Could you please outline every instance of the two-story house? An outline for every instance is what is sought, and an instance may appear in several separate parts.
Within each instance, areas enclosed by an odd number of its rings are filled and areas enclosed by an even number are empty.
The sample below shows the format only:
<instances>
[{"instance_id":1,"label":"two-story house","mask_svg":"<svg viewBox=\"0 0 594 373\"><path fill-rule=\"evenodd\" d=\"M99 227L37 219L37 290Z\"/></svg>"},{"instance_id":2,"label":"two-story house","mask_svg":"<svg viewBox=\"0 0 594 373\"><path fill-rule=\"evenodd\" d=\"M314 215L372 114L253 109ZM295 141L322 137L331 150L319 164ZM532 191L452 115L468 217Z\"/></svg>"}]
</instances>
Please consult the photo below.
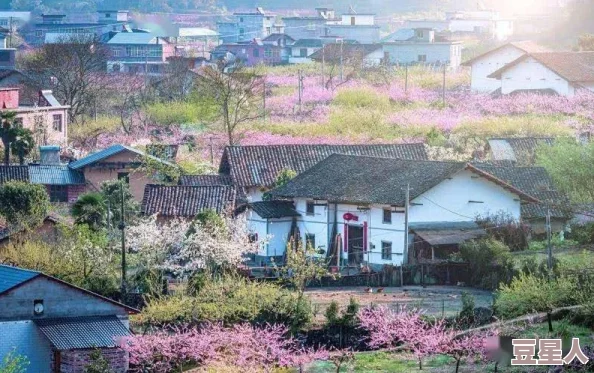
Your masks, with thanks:
<instances>
[{"instance_id":1,"label":"two-story house","mask_svg":"<svg viewBox=\"0 0 594 373\"><path fill-rule=\"evenodd\" d=\"M68 128L68 114L69 106L60 104L53 95L51 90L43 90L39 92L35 103L21 102L21 100L19 88L0 88L0 109L3 110L13 111L17 114L15 124L31 130L34 134L36 145L58 144L63 145L67 144Z\"/></svg>"},{"instance_id":2,"label":"two-story house","mask_svg":"<svg viewBox=\"0 0 594 373\"><path fill-rule=\"evenodd\" d=\"M378 43L380 39L380 26L375 24L375 14L351 13L342 14L340 20L336 21L329 21L327 25L327 36L335 36L347 40L352 40L362 44Z\"/></svg>"},{"instance_id":3,"label":"two-story house","mask_svg":"<svg viewBox=\"0 0 594 373\"><path fill-rule=\"evenodd\" d=\"M456 68L461 65L462 46L462 42L451 41L441 38L436 37L435 30L426 28L419 28L410 30L411 34L410 37L398 38L385 38L382 43L383 44L384 60L392 64L424 64L445 65Z\"/></svg>"},{"instance_id":4,"label":"two-story house","mask_svg":"<svg viewBox=\"0 0 594 373\"><path fill-rule=\"evenodd\" d=\"M157 75L163 74L167 59L175 55L175 46L171 44L165 39L148 32L119 32L114 34L106 43L110 52L110 56L107 63L107 71L116 73L120 72L129 73L137 73Z\"/></svg>"},{"instance_id":5,"label":"two-story house","mask_svg":"<svg viewBox=\"0 0 594 373\"><path fill-rule=\"evenodd\" d=\"M333 9L329 8L316 8L316 15L298 16L286 16L282 18L282 20L285 26L285 33L296 40L303 39L316 39L327 35L327 21L335 21L335 13Z\"/></svg>"},{"instance_id":6,"label":"two-story house","mask_svg":"<svg viewBox=\"0 0 594 373\"><path fill-rule=\"evenodd\" d=\"M282 32L282 30L275 30L275 15L265 11L259 7L253 12L237 12L233 14L231 21L223 21L217 23L217 30L223 43L234 43L251 40L257 38L262 39L275 32Z\"/></svg>"},{"instance_id":7,"label":"two-story house","mask_svg":"<svg viewBox=\"0 0 594 373\"><path fill-rule=\"evenodd\" d=\"M477 217L505 213L517 221L521 220L521 208L523 203L537 203L538 199L486 171L467 163L408 160L334 154L299 175L285 185L271 191L271 195L284 206L291 200L293 206L264 225L258 207L250 209L248 218L252 231L263 237L272 224L288 238L269 241L267 249L260 255L283 255L290 232L298 232L299 239L326 253L335 265L399 265L415 260L440 258L451 251L451 246L460 242L460 237L475 238L485 233L474 222Z\"/></svg>"}]
</instances>

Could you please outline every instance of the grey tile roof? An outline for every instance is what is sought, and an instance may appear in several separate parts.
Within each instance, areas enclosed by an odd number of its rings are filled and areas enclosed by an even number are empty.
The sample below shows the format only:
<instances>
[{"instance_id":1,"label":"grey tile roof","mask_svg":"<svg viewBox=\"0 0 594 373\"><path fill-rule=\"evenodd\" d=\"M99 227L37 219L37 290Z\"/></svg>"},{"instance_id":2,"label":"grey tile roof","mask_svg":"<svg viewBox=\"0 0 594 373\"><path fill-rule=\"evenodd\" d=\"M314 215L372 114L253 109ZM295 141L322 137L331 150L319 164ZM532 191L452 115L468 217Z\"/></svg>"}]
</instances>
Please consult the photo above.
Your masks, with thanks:
<instances>
[{"instance_id":1,"label":"grey tile roof","mask_svg":"<svg viewBox=\"0 0 594 373\"><path fill-rule=\"evenodd\" d=\"M426 242L433 246L446 245L452 245L457 244L486 235L486 231L478 226L475 222L471 221L465 222L444 222L422 223L411 223L408 227Z\"/></svg>"},{"instance_id":2,"label":"grey tile roof","mask_svg":"<svg viewBox=\"0 0 594 373\"><path fill-rule=\"evenodd\" d=\"M378 50L383 48L382 44L348 44L330 43L332 44L327 44L322 48L311 55L310 58L316 61L336 62L340 61L342 55L343 60L355 59L355 60L366 57L368 55Z\"/></svg>"},{"instance_id":3,"label":"grey tile roof","mask_svg":"<svg viewBox=\"0 0 594 373\"><path fill-rule=\"evenodd\" d=\"M216 175L184 175L180 177L180 185L193 186L206 186L229 185L233 185L233 181L229 175L224 175L218 174Z\"/></svg>"},{"instance_id":4,"label":"grey tile roof","mask_svg":"<svg viewBox=\"0 0 594 373\"><path fill-rule=\"evenodd\" d=\"M492 138L488 140L488 142L493 160L498 161L502 160L519 161L529 164L533 163L537 147L542 144L553 145L555 140L554 138L521 137L523 138Z\"/></svg>"},{"instance_id":5,"label":"grey tile roof","mask_svg":"<svg viewBox=\"0 0 594 373\"><path fill-rule=\"evenodd\" d=\"M6 182L12 181L16 181L29 182L29 174L27 166L21 166L11 165L7 166L3 165L0 165L0 185Z\"/></svg>"},{"instance_id":6,"label":"grey tile roof","mask_svg":"<svg viewBox=\"0 0 594 373\"><path fill-rule=\"evenodd\" d=\"M29 174L31 183L35 184L52 185L85 185L85 178L82 172L70 168L66 165L29 165Z\"/></svg>"},{"instance_id":7,"label":"grey tile roof","mask_svg":"<svg viewBox=\"0 0 594 373\"><path fill-rule=\"evenodd\" d=\"M271 190L274 197L304 197L335 202L368 204L372 203L403 206L405 199L405 189L408 183L411 189L410 198L414 199L440 183L445 179L464 169L468 169L511 191L527 201L536 201L534 198L485 172L463 162L449 162L406 160L334 154L302 174L290 181L285 186Z\"/></svg>"},{"instance_id":8,"label":"grey tile roof","mask_svg":"<svg viewBox=\"0 0 594 373\"><path fill-rule=\"evenodd\" d=\"M541 167L500 167L483 164L473 164L478 168L508 183L530 195L540 200L543 203L528 204L522 205L522 219L528 220L542 218L546 217L547 209L547 204L551 204L551 216L558 218L567 218L571 216L570 209L570 203L568 197L555 189L552 179L545 169Z\"/></svg>"},{"instance_id":9,"label":"grey tile roof","mask_svg":"<svg viewBox=\"0 0 594 373\"><path fill-rule=\"evenodd\" d=\"M116 144L100 151L91 154L85 157L73 162L71 162L68 166L73 169L80 169L92 164L113 156L122 152L128 151L136 154L141 157L145 156L170 166L174 167L176 166L168 162L147 154L139 150L124 145Z\"/></svg>"},{"instance_id":10,"label":"grey tile roof","mask_svg":"<svg viewBox=\"0 0 594 373\"><path fill-rule=\"evenodd\" d=\"M114 315L110 316L78 317L47 319L36 319L34 322L40 330L49 340L56 349L61 351L75 349L105 348L116 347L120 346L117 339L131 335L129 329L119 320L117 316Z\"/></svg>"},{"instance_id":11,"label":"grey tile roof","mask_svg":"<svg viewBox=\"0 0 594 373\"><path fill-rule=\"evenodd\" d=\"M31 279L40 275L40 272L28 270L24 269L0 264L0 294L1 294Z\"/></svg>"},{"instance_id":12,"label":"grey tile roof","mask_svg":"<svg viewBox=\"0 0 594 373\"><path fill-rule=\"evenodd\" d=\"M289 201L261 201L257 202L251 203L248 206L261 217L265 219L276 219L286 217L295 217L300 215L295 209L293 202Z\"/></svg>"},{"instance_id":13,"label":"grey tile roof","mask_svg":"<svg viewBox=\"0 0 594 373\"><path fill-rule=\"evenodd\" d=\"M219 169L219 173L230 175L235 185L241 187L269 186L273 185L279 173L286 168L300 173L304 172L329 156L336 153L379 157L424 160L428 159L424 144L420 143L410 144L362 145L276 145L254 146L233 146L225 148Z\"/></svg>"},{"instance_id":14,"label":"grey tile roof","mask_svg":"<svg viewBox=\"0 0 594 373\"><path fill-rule=\"evenodd\" d=\"M324 45L323 44L321 39L298 39L294 44L290 46L294 48L300 47L307 48L305 47L312 48L320 48Z\"/></svg>"},{"instance_id":15,"label":"grey tile roof","mask_svg":"<svg viewBox=\"0 0 594 373\"><path fill-rule=\"evenodd\" d=\"M232 210L234 207L236 196L235 188L231 186L188 186L180 185L172 186L147 184L145 188L142 204L142 212L147 215L159 214L161 216L192 217L205 210L210 209L214 210L220 213Z\"/></svg>"}]
</instances>

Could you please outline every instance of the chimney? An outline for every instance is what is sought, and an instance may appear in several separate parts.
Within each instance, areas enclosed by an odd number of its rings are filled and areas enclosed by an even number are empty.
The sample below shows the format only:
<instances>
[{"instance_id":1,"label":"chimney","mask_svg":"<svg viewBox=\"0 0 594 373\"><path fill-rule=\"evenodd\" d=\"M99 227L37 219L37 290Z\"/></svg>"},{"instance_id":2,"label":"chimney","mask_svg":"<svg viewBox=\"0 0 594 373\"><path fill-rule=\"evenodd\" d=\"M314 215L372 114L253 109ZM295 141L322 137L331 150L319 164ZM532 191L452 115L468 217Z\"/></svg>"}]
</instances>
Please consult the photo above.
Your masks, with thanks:
<instances>
[{"instance_id":1,"label":"chimney","mask_svg":"<svg viewBox=\"0 0 594 373\"><path fill-rule=\"evenodd\" d=\"M60 146L51 145L49 146L39 146L40 154L40 165L60 165Z\"/></svg>"}]
</instances>

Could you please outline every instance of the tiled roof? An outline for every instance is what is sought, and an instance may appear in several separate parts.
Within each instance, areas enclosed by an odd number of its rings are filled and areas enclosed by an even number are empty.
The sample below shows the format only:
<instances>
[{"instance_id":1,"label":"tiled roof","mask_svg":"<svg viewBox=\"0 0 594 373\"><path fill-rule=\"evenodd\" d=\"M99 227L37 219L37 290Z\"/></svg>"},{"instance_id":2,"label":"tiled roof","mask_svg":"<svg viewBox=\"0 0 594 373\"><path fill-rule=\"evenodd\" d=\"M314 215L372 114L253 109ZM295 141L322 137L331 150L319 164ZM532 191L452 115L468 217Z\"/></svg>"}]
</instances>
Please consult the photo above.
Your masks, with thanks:
<instances>
[{"instance_id":1,"label":"tiled roof","mask_svg":"<svg viewBox=\"0 0 594 373\"><path fill-rule=\"evenodd\" d=\"M46 319L37 319L33 321L41 331L49 340L55 349L61 351L75 349L108 348L119 347L119 339L130 335L128 328L114 315L109 316L77 317Z\"/></svg>"},{"instance_id":2,"label":"tiled roof","mask_svg":"<svg viewBox=\"0 0 594 373\"><path fill-rule=\"evenodd\" d=\"M300 215L295 209L293 202L289 201L261 201L257 202L251 203L250 202L249 207L261 217L265 219L276 219L286 217L295 217Z\"/></svg>"},{"instance_id":3,"label":"tiled roof","mask_svg":"<svg viewBox=\"0 0 594 373\"><path fill-rule=\"evenodd\" d=\"M510 42L489 51L464 62L463 65L467 66L471 66L475 62L504 48L510 45L526 53L536 53L549 52L549 49L529 40L524 41L520 41Z\"/></svg>"},{"instance_id":4,"label":"tiled roof","mask_svg":"<svg viewBox=\"0 0 594 373\"><path fill-rule=\"evenodd\" d=\"M70 168L66 165L30 165L29 168L30 181L34 184L53 185L85 185L85 178L83 173L79 171Z\"/></svg>"},{"instance_id":5,"label":"tiled roof","mask_svg":"<svg viewBox=\"0 0 594 373\"><path fill-rule=\"evenodd\" d=\"M483 164L474 164L474 166L508 183L543 202L522 205L522 218L526 220L546 217L547 211L547 204L551 204L551 217L563 218L571 216L569 211L570 207L569 199L561 192L555 190L552 179L545 169L541 167L500 167Z\"/></svg>"},{"instance_id":6,"label":"tiled roof","mask_svg":"<svg viewBox=\"0 0 594 373\"><path fill-rule=\"evenodd\" d=\"M522 62L528 58L533 58L554 72L561 77L570 82L590 82L594 81L594 52L550 52L546 53L537 53L527 54L506 65L488 76L492 78L500 79L503 72Z\"/></svg>"},{"instance_id":7,"label":"tiled roof","mask_svg":"<svg viewBox=\"0 0 594 373\"><path fill-rule=\"evenodd\" d=\"M188 186L180 185L174 186L156 185L148 184L145 188L142 206L142 212L147 215L158 214L162 216L192 217L205 210L211 209L221 213L231 210L234 206L236 195L235 188L230 186Z\"/></svg>"},{"instance_id":8,"label":"tiled roof","mask_svg":"<svg viewBox=\"0 0 594 373\"><path fill-rule=\"evenodd\" d=\"M492 138L488 140L493 160L498 161L508 160L509 161L523 161L529 164L533 162L537 147L542 144L553 145L555 138L546 138L524 137L522 138Z\"/></svg>"},{"instance_id":9,"label":"tiled roof","mask_svg":"<svg viewBox=\"0 0 594 373\"><path fill-rule=\"evenodd\" d=\"M336 62L340 60L342 55L343 60L354 59L364 57L373 52L384 47L380 44L358 44L336 43L330 43L332 44L327 44L322 48L311 55L310 58L317 61L325 60L325 62Z\"/></svg>"},{"instance_id":10,"label":"tiled roof","mask_svg":"<svg viewBox=\"0 0 594 373\"><path fill-rule=\"evenodd\" d=\"M151 33L139 32L119 32L114 35L106 44L139 44L144 45L152 43L153 44L156 39L155 35Z\"/></svg>"},{"instance_id":11,"label":"tiled roof","mask_svg":"<svg viewBox=\"0 0 594 373\"><path fill-rule=\"evenodd\" d=\"M408 227L427 243L433 246L444 245L454 245L486 235L486 231L478 226L476 222L470 221L465 222L441 222L419 223L411 223Z\"/></svg>"},{"instance_id":12,"label":"tiled roof","mask_svg":"<svg viewBox=\"0 0 594 373\"><path fill-rule=\"evenodd\" d=\"M301 173L312 167L332 154L338 153L342 154L372 156L377 157L422 160L428 159L424 144L418 143L414 144L362 145L276 145L254 146L237 146L227 147L224 152L219 169L220 173L230 175L237 187L272 186L281 171L288 169Z\"/></svg>"},{"instance_id":13,"label":"tiled roof","mask_svg":"<svg viewBox=\"0 0 594 373\"><path fill-rule=\"evenodd\" d=\"M120 153L126 151L128 151L136 154L139 156L145 156L169 166L175 167L175 165L150 155L148 155L141 151L124 145L117 144L105 149L89 155L85 157L73 162L68 165L71 169L80 169L92 164Z\"/></svg>"},{"instance_id":14,"label":"tiled roof","mask_svg":"<svg viewBox=\"0 0 594 373\"><path fill-rule=\"evenodd\" d=\"M283 33L272 33L262 40L268 42L272 42L285 39L292 41L294 41L294 39L288 35Z\"/></svg>"},{"instance_id":15,"label":"tiled roof","mask_svg":"<svg viewBox=\"0 0 594 373\"><path fill-rule=\"evenodd\" d=\"M233 185L232 178L228 175L224 175L219 174L215 175L184 175L180 177L179 185L194 186L208 186Z\"/></svg>"},{"instance_id":16,"label":"tiled roof","mask_svg":"<svg viewBox=\"0 0 594 373\"><path fill-rule=\"evenodd\" d=\"M23 269L0 264L0 294L1 294L31 279L40 275L40 272Z\"/></svg>"},{"instance_id":17,"label":"tiled roof","mask_svg":"<svg viewBox=\"0 0 594 373\"><path fill-rule=\"evenodd\" d=\"M0 185L6 182L12 181L16 181L29 182L29 177L28 166L10 166L0 165Z\"/></svg>"},{"instance_id":18,"label":"tiled roof","mask_svg":"<svg viewBox=\"0 0 594 373\"><path fill-rule=\"evenodd\" d=\"M407 184L411 187L410 199L416 198L458 172L467 169L480 175L518 195L523 199L530 201L536 200L532 197L495 178L491 175L464 162L417 161L334 154L281 187L271 191L272 195L279 197L305 197L336 202L368 204L372 203L403 206L405 199L405 191Z\"/></svg>"},{"instance_id":19,"label":"tiled roof","mask_svg":"<svg viewBox=\"0 0 594 373\"><path fill-rule=\"evenodd\" d=\"M300 47L307 48L305 47L312 48L320 48L324 45L323 44L321 39L300 39L290 46L294 48L299 47Z\"/></svg>"}]
</instances>

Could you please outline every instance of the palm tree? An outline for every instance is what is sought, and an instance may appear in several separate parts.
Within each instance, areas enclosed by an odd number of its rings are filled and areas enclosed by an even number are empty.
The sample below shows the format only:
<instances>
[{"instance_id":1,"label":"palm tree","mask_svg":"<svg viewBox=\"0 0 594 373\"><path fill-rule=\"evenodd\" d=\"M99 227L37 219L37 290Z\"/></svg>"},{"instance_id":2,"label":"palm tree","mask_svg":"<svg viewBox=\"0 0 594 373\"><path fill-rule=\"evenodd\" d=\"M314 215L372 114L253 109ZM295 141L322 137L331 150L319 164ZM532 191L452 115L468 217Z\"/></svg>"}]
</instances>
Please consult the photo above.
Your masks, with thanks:
<instances>
[{"instance_id":1,"label":"palm tree","mask_svg":"<svg viewBox=\"0 0 594 373\"><path fill-rule=\"evenodd\" d=\"M27 156L32 152L35 147L35 142L33 137L33 133L29 129L21 128L15 128L15 140L11 144L11 150L13 155L18 157L20 164L23 165L25 156Z\"/></svg>"},{"instance_id":2,"label":"palm tree","mask_svg":"<svg viewBox=\"0 0 594 373\"><path fill-rule=\"evenodd\" d=\"M81 195L72 207L71 212L77 224L87 224L92 229L97 230L104 226L106 221L106 208L103 195L100 193L92 192Z\"/></svg>"},{"instance_id":3,"label":"palm tree","mask_svg":"<svg viewBox=\"0 0 594 373\"><path fill-rule=\"evenodd\" d=\"M4 164L8 165L10 160L10 144L16 140L16 129L14 123L16 117L16 113L12 111L0 111L0 139L2 143L4 150Z\"/></svg>"}]
</instances>

